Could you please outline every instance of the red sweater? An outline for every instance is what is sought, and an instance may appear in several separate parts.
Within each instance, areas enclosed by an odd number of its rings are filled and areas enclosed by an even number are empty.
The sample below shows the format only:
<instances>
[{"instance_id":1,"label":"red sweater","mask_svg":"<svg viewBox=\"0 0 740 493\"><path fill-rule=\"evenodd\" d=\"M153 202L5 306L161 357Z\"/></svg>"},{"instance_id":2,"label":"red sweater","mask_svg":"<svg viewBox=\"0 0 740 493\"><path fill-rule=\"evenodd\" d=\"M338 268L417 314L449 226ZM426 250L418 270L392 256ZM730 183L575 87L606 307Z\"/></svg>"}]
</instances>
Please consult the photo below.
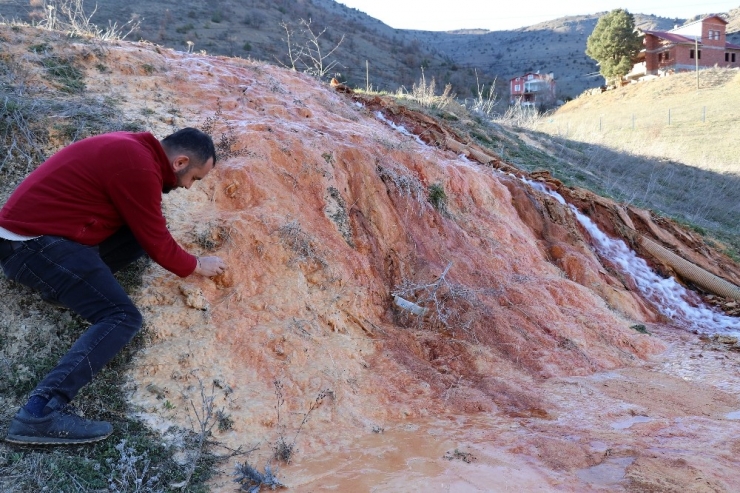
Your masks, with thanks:
<instances>
[{"instance_id":1,"label":"red sweater","mask_svg":"<svg viewBox=\"0 0 740 493\"><path fill-rule=\"evenodd\" d=\"M127 224L143 248L152 259L166 269L181 277L189 276L196 268L196 258L181 248L168 231L161 207L162 193L175 187L177 178L159 141L150 133L115 132L84 139L61 150L38 167L20 184L0 211L0 226L16 234L29 236L46 235L60 236L87 245L97 245Z\"/></svg>"}]
</instances>

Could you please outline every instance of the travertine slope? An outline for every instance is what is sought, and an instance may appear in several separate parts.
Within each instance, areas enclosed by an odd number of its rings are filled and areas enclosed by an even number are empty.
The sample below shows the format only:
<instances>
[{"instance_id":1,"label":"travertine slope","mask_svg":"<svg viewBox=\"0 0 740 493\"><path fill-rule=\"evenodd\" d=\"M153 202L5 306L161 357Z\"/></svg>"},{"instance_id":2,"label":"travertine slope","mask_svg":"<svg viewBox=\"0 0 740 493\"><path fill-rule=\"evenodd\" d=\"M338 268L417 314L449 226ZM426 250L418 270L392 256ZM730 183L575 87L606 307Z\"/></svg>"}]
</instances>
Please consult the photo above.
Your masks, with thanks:
<instances>
[{"instance_id":1,"label":"travertine slope","mask_svg":"<svg viewBox=\"0 0 740 493\"><path fill-rule=\"evenodd\" d=\"M216 440L231 448L261 444L248 460L259 467L271 461L281 440L295 446L291 464L281 466L280 478L296 491L338 490L385 491L615 491L638 486L647 491L731 491L740 481L736 468L740 426L726 416L740 409L738 361L734 353L699 368L686 363L708 349L692 334L673 326L616 271L600 259L569 207L522 181L540 179L585 210L610 234L623 235L617 205L542 177L527 177L460 139L435 122L397 107L386 100L341 94L307 76L261 63L169 51L151 45L123 43L104 47L105 72L94 69L103 56L88 45L72 43L68 48L85 65L89 92L118 96L131 116L147 107L148 125L160 138L176 127L206 125L228 146L231 155L194 189L171 192L165 199L169 226L183 246L196 253L221 256L230 267L224 277L180 279L153 265L136 300L144 313L150 337L131 374L131 402L137 413L164 432L173 425L189 428L210 398L229 426L213 429ZM393 303L397 295L428 310L417 316ZM214 490L234 491L227 470L214 484ZM650 335L632 329L637 323L649 327ZM659 227L647 219L644 233Z\"/></svg>"}]
</instances>

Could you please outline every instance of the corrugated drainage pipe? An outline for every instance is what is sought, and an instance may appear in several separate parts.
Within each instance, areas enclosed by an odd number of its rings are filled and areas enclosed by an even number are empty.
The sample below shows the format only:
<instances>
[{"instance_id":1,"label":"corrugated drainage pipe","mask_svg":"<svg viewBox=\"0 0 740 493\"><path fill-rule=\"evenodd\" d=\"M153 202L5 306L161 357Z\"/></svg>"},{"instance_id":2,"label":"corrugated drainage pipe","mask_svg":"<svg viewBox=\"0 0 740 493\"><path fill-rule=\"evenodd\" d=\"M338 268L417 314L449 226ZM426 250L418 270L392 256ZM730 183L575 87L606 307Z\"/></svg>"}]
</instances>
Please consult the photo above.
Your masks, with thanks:
<instances>
[{"instance_id":1,"label":"corrugated drainage pipe","mask_svg":"<svg viewBox=\"0 0 740 493\"><path fill-rule=\"evenodd\" d=\"M684 259L646 237L640 236L640 243L648 252L669 265L680 275L686 279L711 292L721 296L740 300L740 287L729 282Z\"/></svg>"}]
</instances>

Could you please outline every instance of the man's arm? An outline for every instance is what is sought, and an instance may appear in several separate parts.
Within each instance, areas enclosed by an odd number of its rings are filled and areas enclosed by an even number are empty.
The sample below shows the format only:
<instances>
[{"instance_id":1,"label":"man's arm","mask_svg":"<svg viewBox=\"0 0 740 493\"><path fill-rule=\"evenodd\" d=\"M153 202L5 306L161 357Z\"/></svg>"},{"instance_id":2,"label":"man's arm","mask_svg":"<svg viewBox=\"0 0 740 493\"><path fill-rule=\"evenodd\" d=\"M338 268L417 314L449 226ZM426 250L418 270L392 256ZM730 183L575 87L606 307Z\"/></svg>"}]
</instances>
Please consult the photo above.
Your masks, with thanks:
<instances>
[{"instance_id":1,"label":"man's arm","mask_svg":"<svg viewBox=\"0 0 740 493\"><path fill-rule=\"evenodd\" d=\"M186 277L193 273L197 267L196 257L186 251L178 245L167 228L166 221L162 213L161 204L162 197L161 182L155 173L146 169L139 169L126 173L122 173L112 176L108 188L108 194L116 208L142 247L153 260L166 269L181 277Z\"/></svg>"}]
</instances>

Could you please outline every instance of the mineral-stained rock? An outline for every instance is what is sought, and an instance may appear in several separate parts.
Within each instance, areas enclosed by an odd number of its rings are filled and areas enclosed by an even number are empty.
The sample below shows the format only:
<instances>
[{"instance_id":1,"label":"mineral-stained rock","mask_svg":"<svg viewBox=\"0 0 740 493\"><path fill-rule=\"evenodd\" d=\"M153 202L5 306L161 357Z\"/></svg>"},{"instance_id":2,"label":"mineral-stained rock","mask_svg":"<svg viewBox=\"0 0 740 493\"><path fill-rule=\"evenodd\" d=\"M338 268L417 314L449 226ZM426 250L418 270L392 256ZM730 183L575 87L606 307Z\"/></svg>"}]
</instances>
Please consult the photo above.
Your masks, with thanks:
<instances>
[{"instance_id":1,"label":"mineral-stained rock","mask_svg":"<svg viewBox=\"0 0 740 493\"><path fill-rule=\"evenodd\" d=\"M249 458L258 465L274 460L276 443L295 443L298 452L280 480L300 491L376 487L386 491L416 491L437 483L459 491L618 491L627 484L656 488L665 483L678 491L701 475L716 492L738 481L737 443L722 440L739 434L737 422L723 418L739 408L737 375L717 378L724 360L706 358L695 336L672 326L616 271L603 265L567 206L523 183L521 172L434 120L380 98L339 93L312 77L260 62L176 52L145 44L119 43L106 46L106 74L85 60L87 90L94 96L124 95L123 111L132 118L140 116L144 103L152 115L146 125L160 138L176 127L210 124L217 141L226 143L215 170L190 190L175 190L165 197L165 215L176 239L193 254L221 256L229 266L224 277L180 279L153 265L136 297L153 337L133 362L131 403L150 421L189 427L204 394L234 422L226 431L214 431L215 439L233 449L245 444L265 444ZM544 173L540 177L612 235L621 236L636 230L683 251L685 238L675 229L584 190L570 190ZM736 276L737 267L712 249L691 255L718 275ZM428 198L432 184L444 192L445 208L434 207ZM213 484L216 491L234 490L227 473ZM418 314L396 306L396 297L423 308ZM171 409L163 413L160 393L150 389L166 389ZM145 63L159 68L146 76L134 69ZM613 483L600 472L615 470L621 474ZM64 49L85 51L83 43L69 42ZM662 470L672 474L663 484L657 479Z\"/></svg>"}]
</instances>

